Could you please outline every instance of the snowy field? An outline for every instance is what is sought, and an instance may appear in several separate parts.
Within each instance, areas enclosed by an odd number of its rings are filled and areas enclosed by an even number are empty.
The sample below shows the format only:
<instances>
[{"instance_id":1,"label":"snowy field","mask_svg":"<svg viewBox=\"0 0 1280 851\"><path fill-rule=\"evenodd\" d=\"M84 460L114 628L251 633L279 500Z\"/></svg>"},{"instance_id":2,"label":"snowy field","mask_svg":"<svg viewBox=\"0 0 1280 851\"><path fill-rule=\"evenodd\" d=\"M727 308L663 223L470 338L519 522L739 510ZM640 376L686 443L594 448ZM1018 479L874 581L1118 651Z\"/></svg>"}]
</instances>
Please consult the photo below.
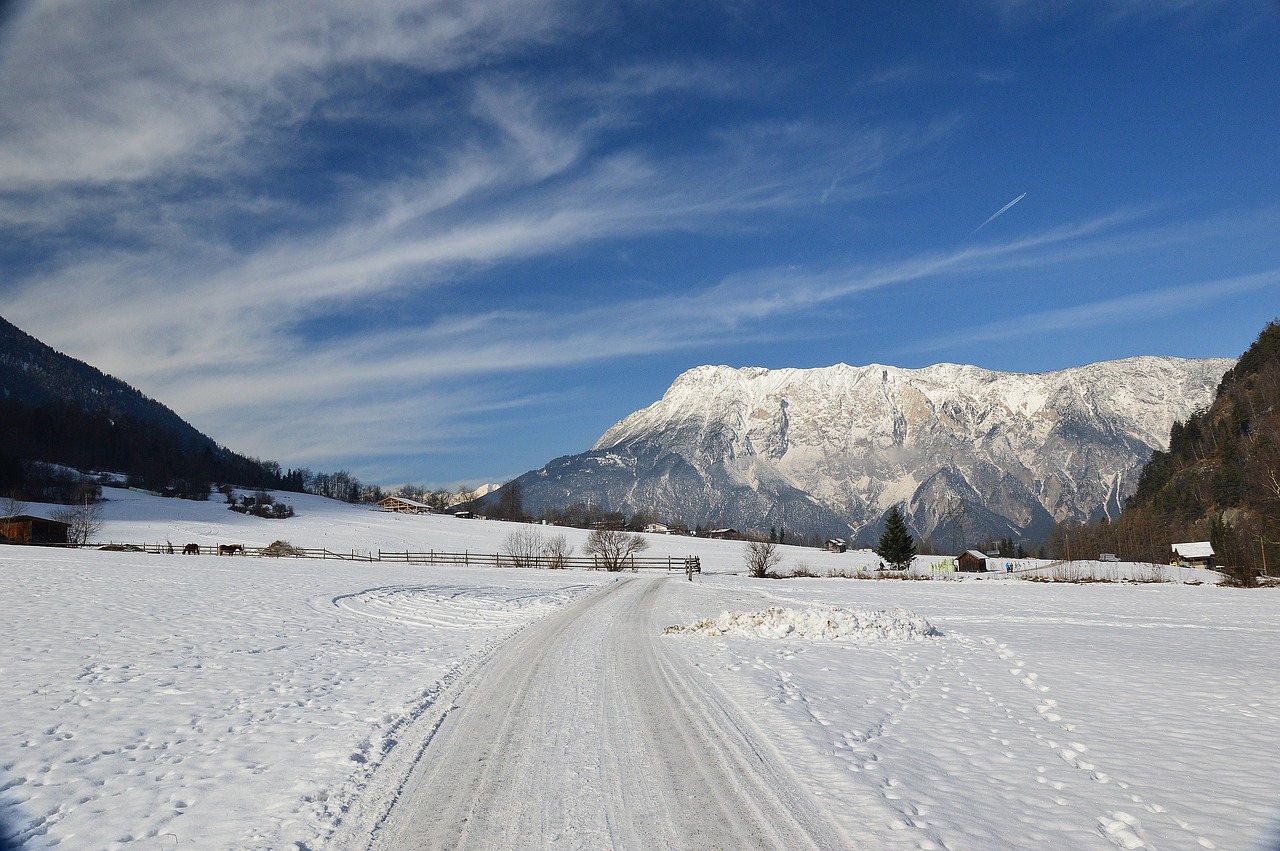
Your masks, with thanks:
<instances>
[{"instance_id":1,"label":"snowy field","mask_svg":"<svg viewBox=\"0 0 1280 851\"><path fill-rule=\"evenodd\" d=\"M663 648L706 677L729 712L785 759L793 782L843 847L875 849L1248 849L1280 802L1280 590L1241 591L1204 584L1061 584L994 578L961 581L751 580L742 576L741 544L653 536L650 555L699 555L707 572L689 584L680 572L649 577L662 626L687 627L659 637ZM615 577L593 572L442 567L0 547L0 597L6 625L0 644L0 818L28 848L338 849L377 829L448 695L508 639L549 616L600 593ZM429 549L496 553L511 526L495 522L389 515L304 496L284 495L298 516L284 521L238 516L217 502L192 503L109 490L103 541L266 545L277 539L338 552ZM786 548L783 569L846 570L868 556ZM558 754L530 740L536 761L553 764ZM560 529L580 551L585 532Z\"/></svg>"}]
</instances>

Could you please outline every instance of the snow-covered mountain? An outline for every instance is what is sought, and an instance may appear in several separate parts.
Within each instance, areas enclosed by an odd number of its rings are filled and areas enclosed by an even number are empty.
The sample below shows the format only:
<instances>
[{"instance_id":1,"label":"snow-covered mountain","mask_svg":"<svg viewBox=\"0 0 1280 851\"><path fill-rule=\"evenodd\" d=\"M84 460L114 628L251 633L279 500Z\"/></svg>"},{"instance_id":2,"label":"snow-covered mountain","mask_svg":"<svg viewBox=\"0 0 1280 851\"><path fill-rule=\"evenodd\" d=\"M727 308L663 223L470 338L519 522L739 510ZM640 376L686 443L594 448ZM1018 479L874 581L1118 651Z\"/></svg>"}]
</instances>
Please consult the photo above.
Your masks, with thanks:
<instances>
[{"instance_id":1,"label":"snow-covered mountain","mask_svg":"<svg viewBox=\"0 0 1280 851\"><path fill-rule=\"evenodd\" d=\"M588 453L561 458L519 479L527 510L583 502L695 524L847 535L864 542L878 538L880 519L891 505L904 502L914 530L943 547L969 546L989 536L1041 541L1054 521L1117 514L1153 448L1166 448L1172 423L1207 405L1231 360L1140 357L1039 374L1004 373L949 363L913 370L878 365L779 370L701 366L680 375L659 401L614 425Z\"/></svg>"}]
</instances>

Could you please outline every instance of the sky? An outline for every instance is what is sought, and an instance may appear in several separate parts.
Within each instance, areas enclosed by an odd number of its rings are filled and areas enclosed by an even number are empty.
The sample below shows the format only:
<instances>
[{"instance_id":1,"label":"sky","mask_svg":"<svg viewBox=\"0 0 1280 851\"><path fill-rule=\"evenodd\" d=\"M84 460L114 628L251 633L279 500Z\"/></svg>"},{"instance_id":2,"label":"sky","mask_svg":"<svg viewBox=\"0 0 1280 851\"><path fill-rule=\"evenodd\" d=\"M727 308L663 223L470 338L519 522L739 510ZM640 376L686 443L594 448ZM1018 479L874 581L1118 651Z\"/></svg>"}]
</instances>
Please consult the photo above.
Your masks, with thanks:
<instances>
[{"instance_id":1,"label":"sky","mask_svg":"<svg viewBox=\"0 0 1280 851\"><path fill-rule=\"evenodd\" d=\"M1137 355L1238 357L1280 309L1280 4L1272 0L952 0L908 3L661 0L206 0L37 0L0 6L0 315L48 344L130 383L233 450L295 467L350 471L366 483L447 486L505 481L559 456L585 451L618 419L657 400L680 372L702 364L799 368L877 363L912 368L948 361L1030 373Z\"/></svg>"}]
</instances>

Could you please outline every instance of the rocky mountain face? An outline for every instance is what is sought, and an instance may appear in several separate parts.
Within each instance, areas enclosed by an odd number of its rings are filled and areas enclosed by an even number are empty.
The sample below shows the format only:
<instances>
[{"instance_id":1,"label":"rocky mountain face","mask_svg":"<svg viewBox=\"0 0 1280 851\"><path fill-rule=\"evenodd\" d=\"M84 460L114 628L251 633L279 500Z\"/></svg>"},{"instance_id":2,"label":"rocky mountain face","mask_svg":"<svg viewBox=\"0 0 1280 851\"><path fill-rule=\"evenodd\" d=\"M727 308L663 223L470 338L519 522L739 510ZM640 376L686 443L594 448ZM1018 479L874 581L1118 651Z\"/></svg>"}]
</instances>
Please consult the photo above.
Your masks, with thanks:
<instances>
[{"instance_id":1,"label":"rocky mountain face","mask_svg":"<svg viewBox=\"0 0 1280 851\"><path fill-rule=\"evenodd\" d=\"M868 544L878 538L882 517L892 504L903 503L914 533L947 550L994 538L1041 542L1055 520L1117 516L1153 449L1166 449L1172 424L1208 404L1231 360L1141 357L1040 374L1001 373L949 363L913 370L878 365L776 370L705 365L681 374L660 400L611 427L588 453L561 458L518 479L527 511L579 502L696 525L837 535Z\"/></svg>"}]
</instances>

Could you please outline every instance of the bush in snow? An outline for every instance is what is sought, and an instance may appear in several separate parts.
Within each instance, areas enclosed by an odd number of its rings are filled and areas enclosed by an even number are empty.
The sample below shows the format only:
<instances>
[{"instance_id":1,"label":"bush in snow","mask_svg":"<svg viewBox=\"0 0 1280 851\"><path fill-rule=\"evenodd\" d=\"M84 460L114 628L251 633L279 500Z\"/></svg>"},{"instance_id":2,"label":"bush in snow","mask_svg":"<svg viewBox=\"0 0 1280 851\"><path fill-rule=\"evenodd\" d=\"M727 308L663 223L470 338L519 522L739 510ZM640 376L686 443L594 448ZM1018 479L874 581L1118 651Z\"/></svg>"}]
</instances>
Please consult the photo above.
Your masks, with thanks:
<instances>
[{"instance_id":1,"label":"bush in snow","mask_svg":"<svg viewBox=\"0 0 1280 851\"><path fill-rule=\"evenodd\" d=\"M548 538L544 544L542 553L547 567L554 569L562 569L567 567L568 560L573 554L573 549L567 542L566 535L558 534Z\"/></svg>"},{"instance_id":2,"label":"bush in snow","mask_svg":"<svg viewBox=\"0 0 1280 851\"><path fill-rule=\"evenodd\" d=\"M766 540L751 540L745 544L743 556L748 568L748 574L753 578L766 578L774 568L782 563L782 555L775 542Z\"/></svg>"}]
</instances>

